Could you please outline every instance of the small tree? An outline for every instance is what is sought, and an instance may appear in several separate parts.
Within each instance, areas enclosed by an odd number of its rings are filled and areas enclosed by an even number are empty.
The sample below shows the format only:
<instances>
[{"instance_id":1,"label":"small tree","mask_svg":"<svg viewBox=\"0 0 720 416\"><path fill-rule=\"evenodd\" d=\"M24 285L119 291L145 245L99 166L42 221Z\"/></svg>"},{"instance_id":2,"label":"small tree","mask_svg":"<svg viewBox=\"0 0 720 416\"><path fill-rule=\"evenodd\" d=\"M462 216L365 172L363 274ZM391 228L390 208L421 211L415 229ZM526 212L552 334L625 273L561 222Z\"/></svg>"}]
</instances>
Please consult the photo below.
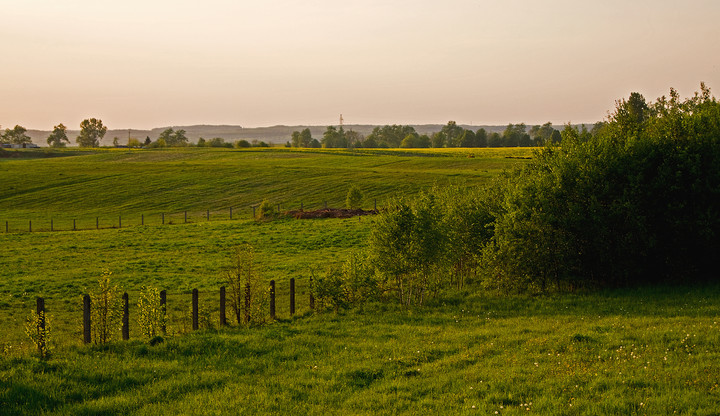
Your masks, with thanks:
<instances>
[{"instance_id":1,"label":"small tree","mask_svg":"<svg viewBox=\"0 0 720 416\"><path fill-rule=\"evenodd\" d=\"M2 136L2 142L7 143L18 144L22 144L31 143L32 141L30 137L26 135L27 129L21 126L17 125L12 129L6 129L4 134Z\"/></svg>"},{"instance_id":2,"label":"small tree","mask_svg":"<svg viewBox=\"0 0 720 416\"><path fill-rule=\"evenodd\" d=\"M109 342L116 336L122 325L123 308L122 291L117 285L111 285L111 272L105 269L98 280L98 288L96 292L90 294L91 302L91 330L93 334L93 338L96 344L104 344Z\"/></svg>"},{"instance_id":3,"label":"small tree","mask_svg":"<svg viewBox=\"0 0 720 416\"><path fill-rule=\"evenodd\" d=\"M349 189L346 198L346 207L349 209L357 209L361 207L364 197L360 189L356 185L352 185Z\"/></svg>"},{"instance_id":4,"label":"small tree","mask_svg":"<svg viewBox=\"0 0 720 416\"><path fill-rule=\"evenodd\" d=\"M251 325L264 322L268 303L269 303L268 290L257 269L254 258L255 254L253 246L246 243L235 249L232 255L230 267L224 272L229 288L229 302L239 324Z\"/></svg>"},{"instance_id":5,"label":"small tree","mask_svg":"<svg viewBox=\"0 0 720 416\"><path fill-rule=\"evenodd\" d=\"M140 295L138 299L138 326L142 334L150 340L161 333L162 329L165 325L167 317L165 307L160 302L160 290L154 287L142 287Z\"/></svg>"},{"instance_id":6,"label":"small tree","mask_svg":"<svg viewBox=\"0 0 720 416\"><path fill-rule=\"evenodd\" d=\"M271 218L275 215L273 204L267 200L263 200L259 207L257 215L256 214L257 219L267 219Z\"/></svg>"},{"instance_id":7,"label":"small tree","mask_svg":"<svg viewBox=\"0 0 720 416\"><path fill-rule=\"evenodd\" d=\"M26 319L25 332L33 344L37 349L41 359L47 358L50 350L51 330L51 318L43 312L38 313L32 310Z\"/></svg>"}]
</instances>

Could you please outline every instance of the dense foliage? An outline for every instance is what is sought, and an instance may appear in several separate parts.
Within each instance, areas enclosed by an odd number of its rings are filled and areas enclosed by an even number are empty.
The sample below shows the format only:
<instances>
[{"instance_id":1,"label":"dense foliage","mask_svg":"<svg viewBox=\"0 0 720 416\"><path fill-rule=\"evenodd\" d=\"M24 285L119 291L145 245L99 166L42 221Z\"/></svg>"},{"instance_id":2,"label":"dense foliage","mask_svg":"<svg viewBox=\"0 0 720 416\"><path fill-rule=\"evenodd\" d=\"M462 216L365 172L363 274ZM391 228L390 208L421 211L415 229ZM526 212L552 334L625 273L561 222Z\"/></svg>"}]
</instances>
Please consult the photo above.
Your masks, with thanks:
<instances>
[{"instance_id":1,"label":"dense foliage","mask_svg":"<svg viewBox=\"0 0 720 416\"><path fill-rule=\"evenodd\" d=\"M567 126L558 145L549 140L547 145L536 152L531 163L498 179L492 188L468 200L467 191L455 190L453 196L440 198L453 203L441 210L432 201L442 194L436 190L410 204L398 204L381 218L376 225L372 242L380 269L397 279L422 275L421 281L451 284L453 272L462 275L478 270L486 287L510 292L563 290L669 282L683 283L711 278L714 271L713 256L720 248L720 154L720 105L703 84L701 92L683 102L674 91L650 104L637 92L619 102L606 123L597 125L590 131ZM430 273L429 267L443 266ZM396 289L402 293L401 279ZM429 278L435 273L446 277Z\"/></svg>"}]
</instances>

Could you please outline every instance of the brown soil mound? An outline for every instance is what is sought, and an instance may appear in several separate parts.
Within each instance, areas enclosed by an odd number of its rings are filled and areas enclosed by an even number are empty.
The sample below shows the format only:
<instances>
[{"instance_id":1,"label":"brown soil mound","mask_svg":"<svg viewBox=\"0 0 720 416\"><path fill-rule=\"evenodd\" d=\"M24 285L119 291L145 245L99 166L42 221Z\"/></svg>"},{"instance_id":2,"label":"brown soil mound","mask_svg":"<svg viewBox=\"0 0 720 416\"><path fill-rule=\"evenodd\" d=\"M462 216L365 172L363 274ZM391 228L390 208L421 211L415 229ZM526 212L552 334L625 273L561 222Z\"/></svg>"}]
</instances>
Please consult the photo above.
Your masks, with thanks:
<instances>
[{"instance_id":1,"label":"brown soil mound","mask_svg":"<svg viewBox=\"0 0 720 416\"><path fill-rule=\"evenodd\" d=\"M336 209L328 208L314 211L305 211L301 210L285 212L285 215L298 219L334 218L348 218L356 216L373 215L378 213L374 210L350 209Z\"/></svg>"}]
</instances>

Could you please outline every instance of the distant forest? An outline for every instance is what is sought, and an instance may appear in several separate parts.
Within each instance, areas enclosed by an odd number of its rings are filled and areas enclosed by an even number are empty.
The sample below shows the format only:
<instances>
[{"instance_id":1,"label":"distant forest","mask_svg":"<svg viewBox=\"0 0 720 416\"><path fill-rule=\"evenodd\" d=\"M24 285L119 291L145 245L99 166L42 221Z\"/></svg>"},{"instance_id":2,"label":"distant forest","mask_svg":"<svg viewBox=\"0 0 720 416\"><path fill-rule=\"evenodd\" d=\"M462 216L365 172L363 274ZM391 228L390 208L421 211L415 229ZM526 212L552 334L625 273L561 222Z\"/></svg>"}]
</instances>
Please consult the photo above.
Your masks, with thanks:
<instances>
[{"instance_id":1,"label":"distant forest","mask_svg":"<svg viewBox=\"0 0 720 416\"><path fill-rule=\"evenodd\" d=\"M489 132L483 127L475 131L460 126L454 121L450 121L437 132L430 134L419 134L412 125L388 125L375 127L367 136L351 130L345 131L343 127L328 126L321 139L313 138L309 128L299 131L294 131L285 146L290 147L317 148L445 148L461 147L465 148L476 147L522 147L543 146L561 141L564 134L578 134L584 136L593 136L601 129L604 123L598 122L589 130L584 126L576 126L566 125L562 132L554 128L551 123L533 126L528 130L524 123L508 125L503 132Z\"/></svg>"}]
</instances>

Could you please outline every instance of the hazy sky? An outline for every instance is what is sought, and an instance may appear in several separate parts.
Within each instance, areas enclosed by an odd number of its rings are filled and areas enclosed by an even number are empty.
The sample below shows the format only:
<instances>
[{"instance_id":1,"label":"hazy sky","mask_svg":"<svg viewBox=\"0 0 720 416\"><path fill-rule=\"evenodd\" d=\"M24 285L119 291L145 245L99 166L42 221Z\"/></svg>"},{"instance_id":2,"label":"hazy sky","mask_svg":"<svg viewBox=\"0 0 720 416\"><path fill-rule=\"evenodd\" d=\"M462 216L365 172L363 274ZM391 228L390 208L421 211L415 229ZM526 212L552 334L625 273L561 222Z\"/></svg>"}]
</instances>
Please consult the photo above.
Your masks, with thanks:
<instances>
[{"instance_id":1,"label":"hazy sky","mask_svg":"<svg viewBox=\"0 0 720 416\"><path fill-rule=\"evenodd\" d=\"M235 124L249 127L282 124L336 124L341 112L347 124L444 123L450 120L470 124L595 122L604 118L617 100L636 90L652 101L675 87L683 97L691 95L703 80L720 97L720 0L606 0L602 1L566 0L361 0L200 0L0 0L0 125L5 128L19 124L29 128L49 130L60 122L75 130L83 118L98 117L110 128L143 128L197 124Z\"/></svg>"}]
</instances>

